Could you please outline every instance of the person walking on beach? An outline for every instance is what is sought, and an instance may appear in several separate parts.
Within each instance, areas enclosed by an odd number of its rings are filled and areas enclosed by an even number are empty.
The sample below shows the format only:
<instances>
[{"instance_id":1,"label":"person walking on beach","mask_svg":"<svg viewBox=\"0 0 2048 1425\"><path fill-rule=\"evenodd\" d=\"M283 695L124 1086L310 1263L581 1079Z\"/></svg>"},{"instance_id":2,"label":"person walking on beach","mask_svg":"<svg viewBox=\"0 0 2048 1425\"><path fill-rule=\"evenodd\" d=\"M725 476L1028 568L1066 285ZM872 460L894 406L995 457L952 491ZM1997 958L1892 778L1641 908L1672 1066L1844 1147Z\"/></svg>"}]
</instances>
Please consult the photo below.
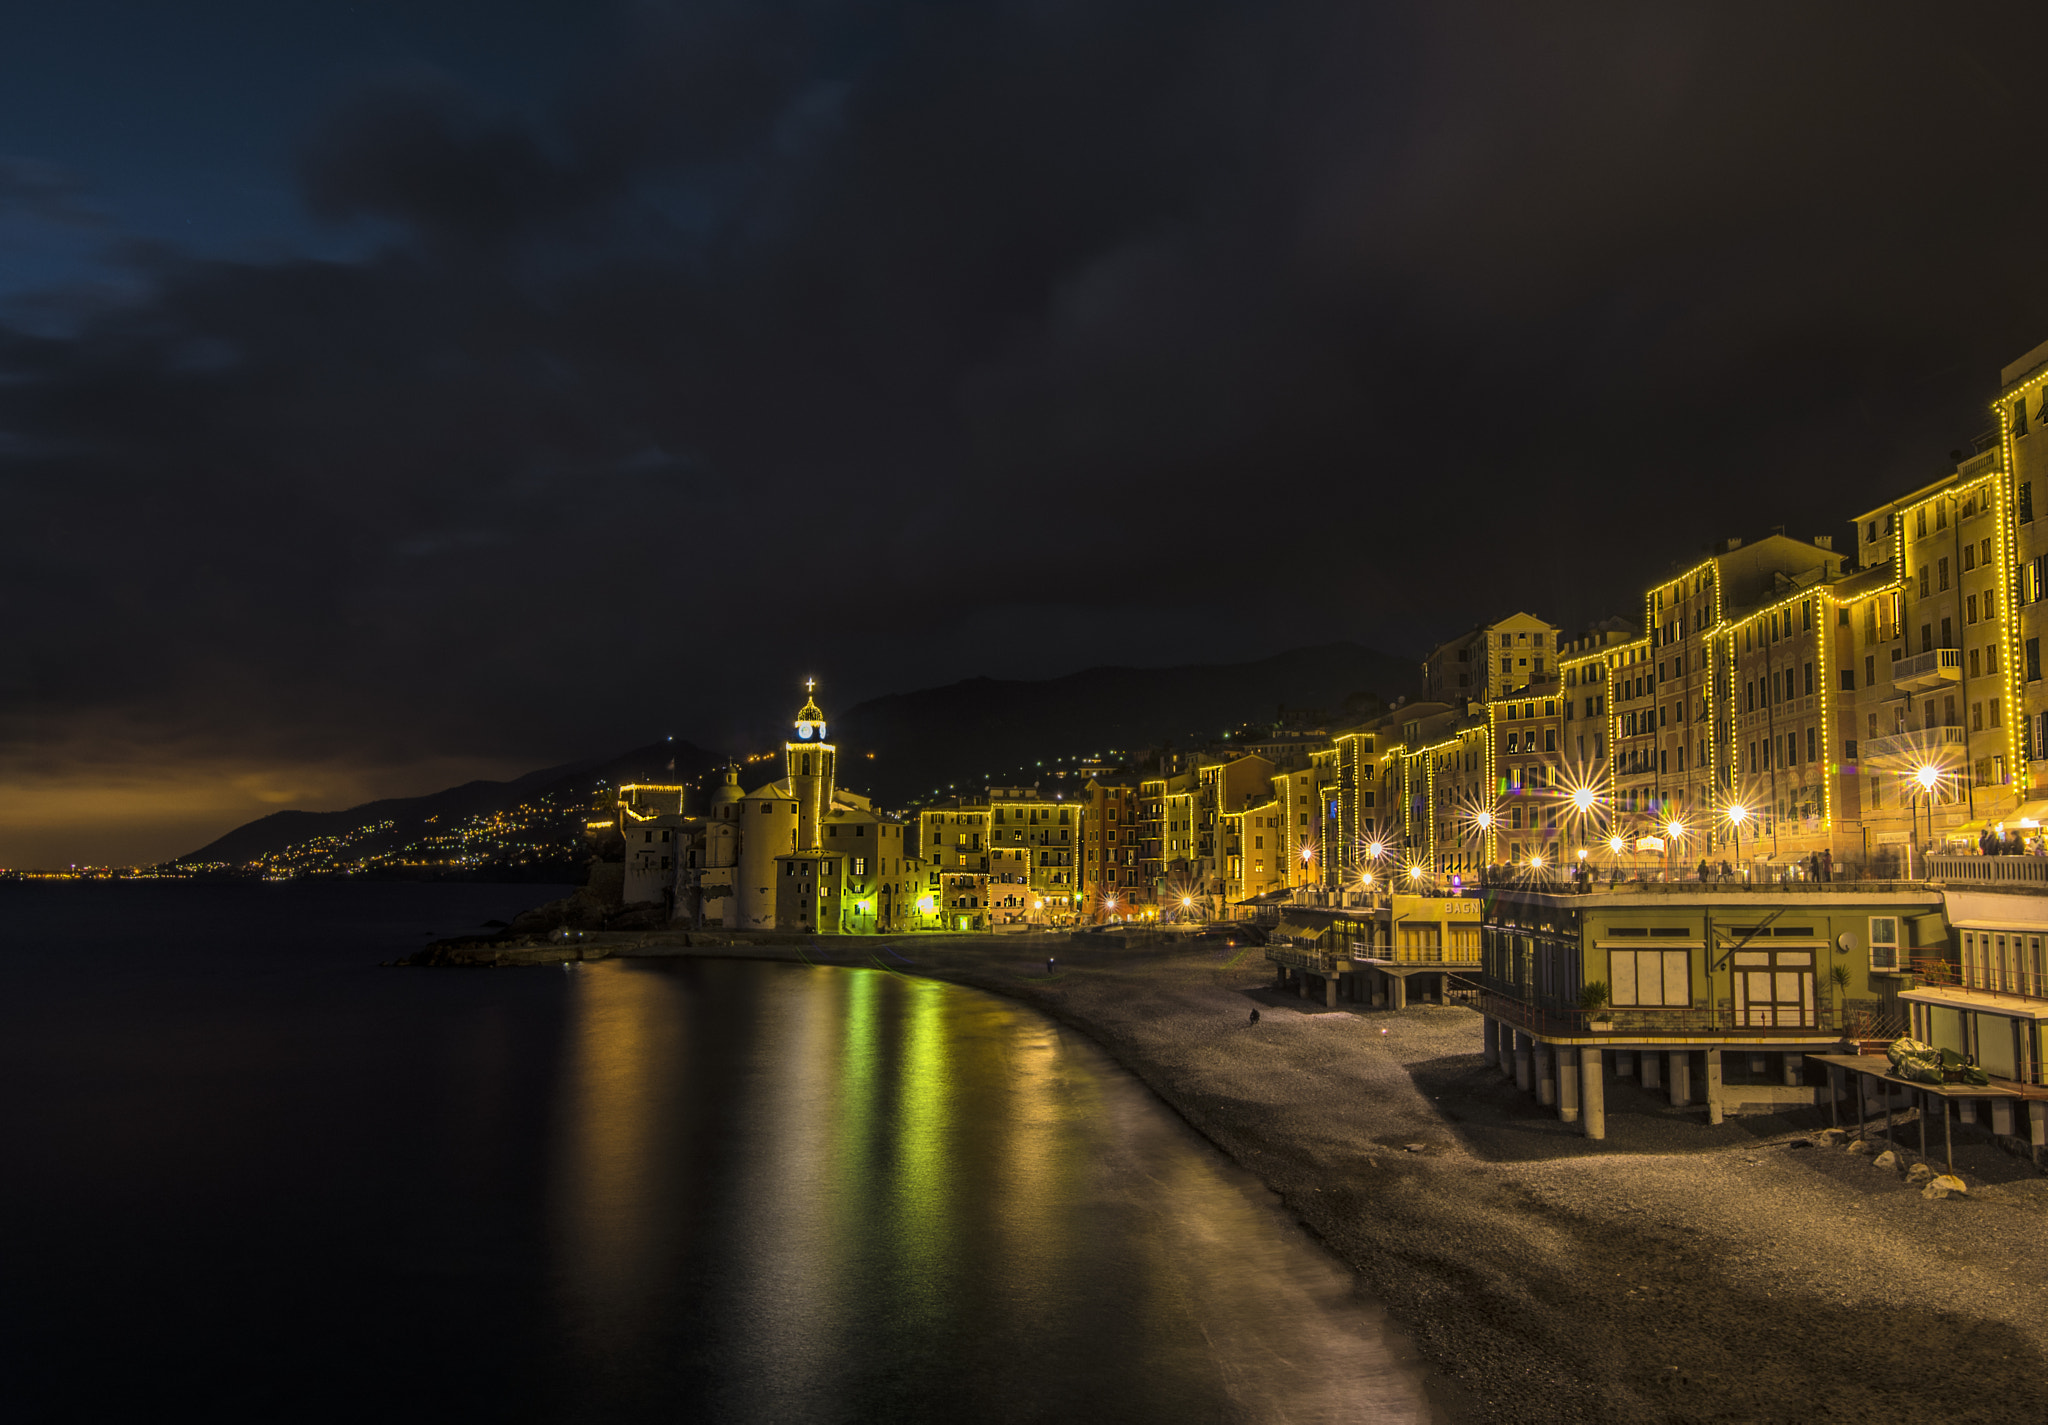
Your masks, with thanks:
<instances>
[{"instance_id":1,"label":"person walking on beach","mask_svg":"<svg viewBox=\"0 0 2048 1425\"><path fill-rule=\"evenodd\" d=\"M1256 1026L1260 1020L1260 1011L1255 1007L1250 1011L1249 1022L1249 1026Z\"/></svg>"}]
</instances>

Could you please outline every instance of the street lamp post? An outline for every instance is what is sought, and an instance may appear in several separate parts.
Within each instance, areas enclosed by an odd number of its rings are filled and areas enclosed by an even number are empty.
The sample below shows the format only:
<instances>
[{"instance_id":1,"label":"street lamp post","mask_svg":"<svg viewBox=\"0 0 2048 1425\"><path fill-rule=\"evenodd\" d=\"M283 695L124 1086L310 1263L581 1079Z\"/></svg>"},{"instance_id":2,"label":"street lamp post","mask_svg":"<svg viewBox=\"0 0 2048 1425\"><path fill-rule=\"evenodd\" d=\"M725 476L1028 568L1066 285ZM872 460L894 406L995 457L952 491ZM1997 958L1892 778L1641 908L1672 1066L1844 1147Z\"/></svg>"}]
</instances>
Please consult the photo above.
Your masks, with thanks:
<instances>
[{"instance_id":1,"label":"street lamp post","mask_svg":"<svg viewBox=\"0 0 2048 1425\"><path fill-rule=\"evenodd\" d=\"M1940 777L1939 769L1931 765L1924 765L1915 772L1913 779L1920 789L1921 795L1920 800L1927 805L1928 841L1932 841L1932 808L1931 795ZM1916 809L1912 828L1916 857L1920 864L1920 878L1925 880L1925 862L1928 852L1919 843L1919 817Z\"/></svg>"},{"instance_id":2,"label":"street lamp post","mask_svg":"<svg viewBox=\"0 0 2048 1425\"><path fill-rule=\"evenodd\" d=\"M1685 828L1681 822L1674 818L1665 823L1666 841L1667 882L1671 880L1673 867L1672 858L1673 847L1681 840L1685 832Z\"/></svg>"},{"instance_id":3,"label":"street lamp post","mask_svg":"<svg viewBox=\"0 0 2048 1425\"><path fill-rule=\"evenodd\" d=\"M1740 846L1740 839L1743 825L1748 815L1748 809L1739 802L1727 807L1726 814L1731 824L1734 843L1736 866L1740 872L1743 867Z\"/></svg>"}]
</instances>

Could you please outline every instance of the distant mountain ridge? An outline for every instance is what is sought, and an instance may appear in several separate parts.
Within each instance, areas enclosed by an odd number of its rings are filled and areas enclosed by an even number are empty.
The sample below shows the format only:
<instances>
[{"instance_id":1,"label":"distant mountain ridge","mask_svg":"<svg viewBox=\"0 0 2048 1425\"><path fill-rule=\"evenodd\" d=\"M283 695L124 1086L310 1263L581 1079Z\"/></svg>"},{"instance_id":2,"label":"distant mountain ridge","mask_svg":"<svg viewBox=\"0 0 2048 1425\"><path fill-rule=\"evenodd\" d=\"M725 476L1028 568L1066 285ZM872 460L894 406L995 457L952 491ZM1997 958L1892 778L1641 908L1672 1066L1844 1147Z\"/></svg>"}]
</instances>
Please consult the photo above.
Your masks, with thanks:
<instances>
[{"instance_id":1,"label":"distant mountain ridge","mask_svg":"<svg viewBox=\"0 0 2048 1425\"><path fill-rule=\"evenodd\" d=\"M538 770L506 782L476 781L417 797L384 799L347 809L327 812L279 811L238 827L200 849L178 859L178 863L224 863L241 866L321 838L349 836L368 827L391 821L391 830L363 844L368 852L401 845L428 827L454 825L466 819L550 800L560 805L564 818L579 815L591 788L601 780L613 786L632 781L696 782L724 757L683 741L663 741L610 757L600 757Z\"/></svg>"},{"instance_id":2,"label":"distant mountain ridge","mask_svg":"<svg viewBox=\"0 0 2048 1425\"><path fill-rule=\"evenodd\" d=\"M888 807L901 807L934 791L1051 778L1059 759L1118 750L1137 751L1169 740L1183 748L1245 724L1268 724L1280 707L1323 710L1336 720L1354 695L1369 694L1390 702L1419 682L1418 664L1350 643L1334 643L1244 663L1152 669L1104 666L1038 682L982 678L865 701L832 718L832 736L840 752L839 783ZM545 804L560 808L547 839L564 856L581 855L581 819L599 782L655 781L699 784L726 756L689 743L665 740L621 754L545 768L505 782L476 781L422 796L386 799L335 812L279 811L236 828L177 862L245 867L328 838L351 838L350 856L391 854L472 818ZM781 774L774 762L749 768L742 781L750 789Z\"/></svg>"},{"instance_id":3,"label":"distant mountain ridge","mask_svg":"<svg viewBox=\"0 0 2048 1425\"><path fill-rule=\"evenodd\" d=\"M895 806L953 784L962 789L982 785L988 776L1006 780L1051 759L1154 746L1167 739L1182 747L1247 723L1269 723L1282 705L1292 709L1318 709L1337 719L1352 696L1369 693L1390 703L1420 683L1419 664L1347 642L1297 649L1252 662L1153 669L1101 666L1046 681L980 679L869 700L838 714L832 726L845 782L858 786L864 771L878 802Z\"/></svg>"}]
</instances>

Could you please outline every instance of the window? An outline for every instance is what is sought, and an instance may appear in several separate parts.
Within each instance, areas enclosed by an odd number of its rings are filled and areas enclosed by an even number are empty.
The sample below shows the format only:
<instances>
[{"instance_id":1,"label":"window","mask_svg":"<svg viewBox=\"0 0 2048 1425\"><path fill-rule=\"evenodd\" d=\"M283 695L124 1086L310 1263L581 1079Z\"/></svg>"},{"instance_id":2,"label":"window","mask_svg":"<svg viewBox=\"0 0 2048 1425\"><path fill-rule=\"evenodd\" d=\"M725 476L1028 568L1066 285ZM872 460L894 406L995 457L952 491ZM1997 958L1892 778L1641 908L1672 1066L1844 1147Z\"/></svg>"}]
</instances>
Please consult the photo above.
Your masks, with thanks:
<instances>
[{"instance_id":1,"label":"window","mask_svg":"<svg viewBox=\"0 0 2048 1425\"><path fill-rule=\"evenodd\" d=\"M2038 637L2025 640L2024 650L2026 663L2026 680L2030 682L2041 680L2041 667L2039 641Z\"/></svg>"},{"instance_id":2,"label":"window","mask_svg":"<svg viewBox=\"0 0 2048 1425\"><path fill-rule=\"evenodd\" d=\"M2024 437L2027 433L2027 413L2023 397L2014 402L2012 409L2012 432L2015 437Z\"/></svg>"},{"instance_id":3,"label":"window","mask_svg":"<svg viewBox=\"0 0 2048 1425\"><path fill-rule=\"evenodd\" d=\"M855 876L864 876L866 872L866 857L853 857L851 865L851 873Z\"/></svg>"},{"instance_id":4,"label":"window","mask_svg":"<svg viewBox=\"0 0 2048 1425\"><path fill-rule=\"evenodd\" d=\"M1746 1027L1791 1027L1812 1026L1815 1016L1815 979L1812 950L1742 950L1732 954L1736 1023Z\"/></svg>"},{"instance_id":5,"label":"window","mask_svg":"<svg viewBox=\"0 0 2048 1425\"><path fill-rule=\"evenodd\" d=\"M2018 487L2017 496L2018 518L2021 522L2031 522L2033 515L2030 482L2022 482Z\"/></svg>"},{"instance_id":6,"label":"window","mask_svg":"<svg viewBox=\"0 0 2048 1425\"><path fill-rule=\"evenodd\" d=\"M1933 650L1932 630L1931 625L1923 624L1921 628L1921 649L1923 653Z\"/></svg>"},{"instance_id":7,"label":"window","mask_svg":"<svg viewBox=\"0 0 2048 1425\"><path fill-rule=\"evenodd\" d=\"M1976 562L1977 549L1975 545L1967 544L1962 547L1961 556L1961 572L1968 572L1975 568Z\"/></svg>"},{"instance_id":8,"label":"window","mask_svg":"<svg viewBox=\"0 0 2048 1425\"><path fill-rule=\"evenodd\" d=\"M1929 567L1922 565L1918 572L1919 597L1924 599L1930 596L1929 577Z\"/></svg>"},{"instance_id":9,"label":"window","mask_svg":"<svg viewBox=\"0 0 2048 1425\"><path fill-rule=\"evenodd\" d=\"M1853 739L1847 739L1845 743L1845 761L1854 762L1857 758L1858 742Z\"/></svg>"},{"instance_id":10,"label":"window","mask_svg":"<svg viewBox=\"0 0 2048 1425\"><path fill-rule=\"evenodd\" d=\"M1809 662L1803 665L1803 687L1804 695L1811 696L1814 691L1813 663Z\"/></svg>"},{"instance_id":11,"label":"window","mask_svg":"<svg viewBox=\"0 0 2048 1425\"><path fill-rule=\"evenodd\" d=\"M1873 970L1893 971L1899 967L1898 919L1894 917L1872 917L1869 921L1870 965Z\"/></svg>"},{"instance_id":12,"label":"window","mask_svg":"<svg viewBox=\"0 0 2048 1425\"><path fill-rule=\"evenodd\" d=\"M1691 1003L1690 956L1688 950L1614 950L1609 952L1610 1000L1615 1007L1689 1007Z\"/></svg>"},{"instance_id":13,"label":"window","mask_svg":"<svg viewBox=\"0 0 2048 1425\"><path fill-rule=\"evenodd\" d=\"M1989 717L1989 724L1993 729L2002 727L2000 698L1991 698L1988 703Z\"/></svg>"},{"instance_id":14,"label":"window","mask_svg":"<svg viewBox=\"0 0 2048 1425\"><path fill-rule=\"evenodd\" d=\"M1816 745L1816 729L1809 726L1806 730L1806 753L1807 761L1811 763L1817 760Z\"/></svg>"},{"instance_id":15,"label":"window","mask_svg":"<svg viewBox=\"0 0 2048 1425\"><path fill-rule=\"evenodd\" d=\"M1875 682L1875 662L1874 655L1866 655L1864 662L1864 687L1873 686Z\"/></svg>"},{"instance_id":16,"label":"window","mask_svg":"<svg viewBox=\"0 0 2048 1425\"><path fill-rule=\"evenodd\" d=\"M1942 557L1937 562L1936 566L1938 589L1945 591L1950 587L1949 566L1949 561L1947 557Z\"/></svg>"}]
</instances>

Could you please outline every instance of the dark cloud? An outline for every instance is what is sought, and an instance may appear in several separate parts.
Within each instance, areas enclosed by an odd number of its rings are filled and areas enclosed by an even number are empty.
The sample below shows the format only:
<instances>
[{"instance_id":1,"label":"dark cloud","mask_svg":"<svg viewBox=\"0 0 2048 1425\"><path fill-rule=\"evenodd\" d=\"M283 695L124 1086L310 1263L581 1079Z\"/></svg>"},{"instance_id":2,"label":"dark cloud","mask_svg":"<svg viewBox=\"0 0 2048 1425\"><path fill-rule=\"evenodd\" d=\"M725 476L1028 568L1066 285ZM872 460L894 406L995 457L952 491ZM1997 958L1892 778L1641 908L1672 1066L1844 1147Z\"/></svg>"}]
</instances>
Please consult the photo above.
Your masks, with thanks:
<instances>
[{"instance_id":1,"label":"dark cloud","mask_svg":"<svg viewBox=\"0 0 2048 1425\"><path fill-rule=\"evenodd\" d=\"M1997 366L2048 335L2048 302L2030 278L2044 213L2019 128L2036 89L2022 61L1987 38L2030 23L2028 11L1949 18L1911 7L1443 6L1381 10L1327 3L898 5L818 2L645 8L617 58L544 110L503 110L424 70L369 82L301 142L301 182L314 212L387 234L367 260L231 262L139 254L135 293L82 310L61 336L0 332L0 581L14 620L0 743L11 766L58 774L109 746L298 767L402 768L459 756L523 765L673 730L716 741L772 707L794 673L819 671L838 701L977 672L1040 675L1094 662L1229 658L1348 635L1403 653L1508 604L1574 620L1631 611L1639 583L1724 533L1827 531L1887 490L1920 482L1977 426ZM0 168L0 201L78 201Z\"/></svg>"}]
</instances>

